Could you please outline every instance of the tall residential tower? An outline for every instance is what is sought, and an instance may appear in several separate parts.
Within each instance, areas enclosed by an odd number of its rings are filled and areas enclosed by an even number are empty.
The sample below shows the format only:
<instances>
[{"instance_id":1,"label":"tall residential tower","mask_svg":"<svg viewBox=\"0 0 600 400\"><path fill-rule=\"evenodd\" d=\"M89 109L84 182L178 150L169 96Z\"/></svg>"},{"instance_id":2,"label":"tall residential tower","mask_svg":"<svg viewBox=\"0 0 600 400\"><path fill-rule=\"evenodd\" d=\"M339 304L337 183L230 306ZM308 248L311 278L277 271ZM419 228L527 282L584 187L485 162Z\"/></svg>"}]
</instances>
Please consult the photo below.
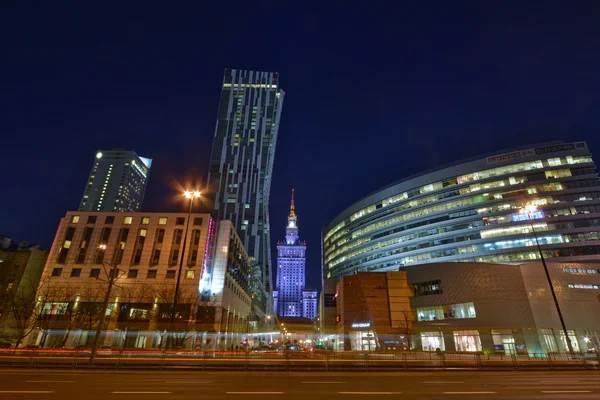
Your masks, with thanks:
<instances>
[{"instance_id":1,"label":"tall residential tower","mask_svg":"<svg viewBox=\"0 0 600 400\"><path fill-rule=\"evenodd\" d=\"M303 295L305 283L306 243L299 241L297 219L295 212L294 195L293 189L291 203L286 230L286 237L284 242L278 242L277 249L278 253L277 262L277 289L274 293L275 312L282 317L303 317L314 318L314 313L316 309L316 304L312 304L312 312L308 312L311 307L303 307L303 299L306 295L307 299L314 297L316 303L316 294L312 292Z\"/></svg>"},{"instance_id":2,"label":"tall residential tower","mask_svg":"<svg viewBox=\"0 0 600 400\"><path fill-rule=\"evenodd\" d=\"M269 296L272 291L270 248L270 238L268 214L269 198L275 149L284 96L284 92L279 88L279 73L227 69L224 75L208 176L209 194L213 201L214 216L221 220L231 220L238 232L250 257L260 270L262 283Z\"/></svg>"},{"instance_id":3,"label":"tall residential tower","mask_svg":"<svg viewBox=\"0 0 600 400\"><path fill-rule=\"evenodd\" d=\"M129 151L122 149L96 151L95 159L78 211L93 211L112 212L116 211L127 212L137 212L141 209L152 161L151 159L140 157L133 151Z\"/></svg>"}]
</instances>

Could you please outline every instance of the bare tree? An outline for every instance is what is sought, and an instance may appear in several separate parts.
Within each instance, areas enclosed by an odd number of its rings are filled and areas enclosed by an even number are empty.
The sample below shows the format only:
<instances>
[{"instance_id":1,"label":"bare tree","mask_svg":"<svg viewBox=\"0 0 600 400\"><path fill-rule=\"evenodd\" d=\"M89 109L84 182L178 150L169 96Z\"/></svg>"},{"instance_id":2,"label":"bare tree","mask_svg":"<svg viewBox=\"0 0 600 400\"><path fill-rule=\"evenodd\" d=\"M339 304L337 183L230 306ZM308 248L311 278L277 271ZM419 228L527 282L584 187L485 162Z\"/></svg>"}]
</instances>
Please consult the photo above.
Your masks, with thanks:
<instances>
[{"instance_id":1,"label":"bare tree","mask_svg":"<svg viewBox=\"0 0 600 400\"><path fill-rule=\"evenodd\" d=\"M192 337L196 327L196 317L198 305L198 296L197 289L192 285L184 284L180 284L177 300L177 309L172 309L175 293L175 285L163 282L162 284L154 285L149 293L157 305L156 316L159 321L170 321L171 313L174 313L174 323L171 327L169 323L168 329L160 331L161 339L161 345L166 338L171 341L167 347L184 347L186 341Z\"/></svg>"},{"instance_id":2,"label":"bare tree","mask_svg":"<svg viewBox=\"0 0 600 400\"><path fill-rule=\"evenodd\" d=\"M393 322L394 327L399 328L401 333L406 339L409 352L412 348L412 336L414 333L414 326L415 316L413 311L402 311L398 319Z\"/></svg>"},{"instance_id":3,"label":"bare tree","mask_svg":"<svg viewBox=\"0 0 600 400\"><path fill-rule=\"evenodd\" d=\"M20 346L23 340L39 326L41 316L43 315L45 302L50 300L52 290L48 279L36 284L35 279L30 274L26 273L22 278L18 288L5 294L10 312L5 325L12 331L9 334L15 342L15 347Z\"/></svg>"},{"instance_id":4,"label":"bare tree","mask_svg":"<svg viewBox=\"0 0 600 400\"><path fill-rule=\"evenodd\" d=\"M96 328L101 318L103 307L102 299L106 289L101 283L96 285L86 285L81 294L81 302L77 305L75 316L74 314L73 328L77 328L88 332L86 343L88 345L93 337L90 333Z\"/></svg>"}]
</instances>

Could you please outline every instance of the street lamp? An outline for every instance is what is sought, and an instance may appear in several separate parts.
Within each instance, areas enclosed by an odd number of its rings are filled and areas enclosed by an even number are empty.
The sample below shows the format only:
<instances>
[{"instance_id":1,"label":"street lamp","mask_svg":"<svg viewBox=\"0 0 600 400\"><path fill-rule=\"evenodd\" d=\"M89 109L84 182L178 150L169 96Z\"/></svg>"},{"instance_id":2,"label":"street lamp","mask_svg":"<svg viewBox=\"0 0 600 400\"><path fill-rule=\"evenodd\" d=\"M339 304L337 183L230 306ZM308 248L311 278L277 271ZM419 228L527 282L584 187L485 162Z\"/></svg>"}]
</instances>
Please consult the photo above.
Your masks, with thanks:
<instances>
[{"instance_id":1,"label":"street lamp","mask_svg":"<svg viewBox=\"0 0 600 400\"><path fill-rule=\"evenodd\" d=\"M173 328L174 324L175 312L177 306L180 283L185 255L185 251L190 221L192 212L194 198L201 198L201 192L196 190L197 191L185 191L184 194L185 198L189 199L189 206L188 215L181 254L179 269L176 282L174 298L170 318L170 338L171 346L173 346Z\"/></svg>"},{"instance_id":2,"label":"street lamp","mask_svg":"<svg viewBox=\"0 0 600 400\"><path fill-rule=\"evenodd\" d=\"M569 353L573 354L574 351L570 337L569 337L565 322L563 317L551 279L548 268L535 231L533 223L530 223L530 226L535 239L536 244L544 269L551 292L558 314L560 321L565 337ZM525 213L532 214L537 212L537 208L534 204L529 204L524 207Z\"/></svg>"},{"instance_id":3,"label":"street lamp","mask_svg":"<svg viewBox=\"0 0 600 400\"><path fill-rule=\"evenodd\" d=\"M93 365L97 351L106 314L110 297L111 291L118 274L117 264L114 259L117 252L117 248L113 254L113 262L109 263L110 262L102 261L102 262L108 265L112 268L108 274L108 287L105 296L102 309L99 320L91 351L89 363ZM105 244L99 244L98 249L105 251L108 245Z\"/></svg>"}]
</instances>

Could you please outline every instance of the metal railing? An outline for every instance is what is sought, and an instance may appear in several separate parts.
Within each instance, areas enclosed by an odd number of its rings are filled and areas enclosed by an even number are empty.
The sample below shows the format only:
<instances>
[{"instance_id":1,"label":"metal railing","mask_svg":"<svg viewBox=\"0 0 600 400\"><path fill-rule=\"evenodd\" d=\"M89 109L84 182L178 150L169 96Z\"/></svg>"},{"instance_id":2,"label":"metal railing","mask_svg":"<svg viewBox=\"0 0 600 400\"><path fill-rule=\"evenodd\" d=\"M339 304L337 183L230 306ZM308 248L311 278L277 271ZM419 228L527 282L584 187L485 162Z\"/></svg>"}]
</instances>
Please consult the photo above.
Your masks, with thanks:
<instances>
[{"instance_id":1,"label":"metal railing","mask_svg":"<svg viewBox=\"0 0 600 400\"><path fill-rule=\"evenodd\" d=\"M567 369L580 370L600 370L600 361L597 353L562 353L515 355L468 353L400 352L335 352L319 351L311 352L297 351L247 352L243 351L131 350L110 350L104 349L97 352L93 368L114 369L127 368L150 369L163 369L173 367L206 370L283 371L390 371L463 370L563 370ZM89 368L90 350L0 349L0 367L37 368Z\"/></svg>"}]
</instances>

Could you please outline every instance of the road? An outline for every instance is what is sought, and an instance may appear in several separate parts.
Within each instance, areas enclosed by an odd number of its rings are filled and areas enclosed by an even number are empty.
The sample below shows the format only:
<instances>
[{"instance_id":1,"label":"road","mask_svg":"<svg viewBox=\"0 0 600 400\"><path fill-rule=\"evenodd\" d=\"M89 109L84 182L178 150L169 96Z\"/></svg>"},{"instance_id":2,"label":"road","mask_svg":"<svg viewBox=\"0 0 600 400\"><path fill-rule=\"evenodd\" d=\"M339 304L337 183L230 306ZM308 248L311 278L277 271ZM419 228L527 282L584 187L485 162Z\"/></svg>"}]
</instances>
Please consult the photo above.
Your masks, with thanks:
<instances>
[{"instance_id":1,"label":"road","mask_svg":"<svg viewBox=\"0 0 600 400\"><path fill-rule=\"evenodd\" d=\"M600 399L600 372L448 372L426 373L415 372L403 373L270 373L162 371L138 371L16 370L2 369L0 373L0 399L22 399L61 400L80 399L142 400L200 399L257 400L270 399L277 400L296 399L323 400L328 399L353 400L358 399L439 400L486 399L499 400L534 399L587 400Z\"/></svg>"}]
</instances>

